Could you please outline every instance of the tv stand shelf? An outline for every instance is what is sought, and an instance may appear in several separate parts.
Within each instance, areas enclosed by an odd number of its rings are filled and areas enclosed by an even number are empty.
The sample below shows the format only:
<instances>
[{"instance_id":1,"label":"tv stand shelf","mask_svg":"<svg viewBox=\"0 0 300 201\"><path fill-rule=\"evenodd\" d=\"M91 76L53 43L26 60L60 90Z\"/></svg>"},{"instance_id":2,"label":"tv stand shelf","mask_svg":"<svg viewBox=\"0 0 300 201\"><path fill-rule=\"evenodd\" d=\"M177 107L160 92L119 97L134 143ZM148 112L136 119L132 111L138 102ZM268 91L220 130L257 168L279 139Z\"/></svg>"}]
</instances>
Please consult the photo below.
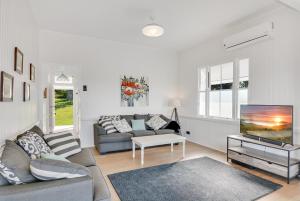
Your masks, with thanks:
<instances>
[{"instance_id":1,"label":"tv stand shelf","mask_svg":"<svg viewBox=\"0 0 300 201\"><path fill-rule=\"evenodd\" d=\"M291 145L284 147L248 138L241 135L231 135L227 137L227 161L230 159L264 170L278 175L287 178L287 184L293 178L299 175L299 170L300 160L291 157L291 152L295 151L300 150L300 145L296 145L292 146ZM287 156L279 155L257 149L251 148L243 145L244 143L253 144L266 148L266 147L283 151L287 153ZM237 145L233 146L230 145L231 140L240 142L238 147Z\"/></svg>"}]
</instances>

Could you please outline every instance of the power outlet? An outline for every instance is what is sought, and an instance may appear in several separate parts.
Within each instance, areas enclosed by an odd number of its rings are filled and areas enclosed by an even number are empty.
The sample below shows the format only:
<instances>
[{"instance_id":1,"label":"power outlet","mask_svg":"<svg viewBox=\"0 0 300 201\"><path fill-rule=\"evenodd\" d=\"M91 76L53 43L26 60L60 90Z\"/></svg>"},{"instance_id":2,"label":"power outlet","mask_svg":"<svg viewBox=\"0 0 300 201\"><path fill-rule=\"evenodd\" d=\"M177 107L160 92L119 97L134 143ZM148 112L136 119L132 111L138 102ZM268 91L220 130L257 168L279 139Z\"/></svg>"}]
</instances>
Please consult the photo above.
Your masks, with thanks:
<instances>
[{"instance_id":1,"label":"power outlet","mask_svg":"<svg viewBox=\"0 0 300 201\"><path fill-rule=\"evenodd\" d=\"M191 132L190 131L186 131L187 136L188 135L191 135Z\"/></svg>"}]
</instances>

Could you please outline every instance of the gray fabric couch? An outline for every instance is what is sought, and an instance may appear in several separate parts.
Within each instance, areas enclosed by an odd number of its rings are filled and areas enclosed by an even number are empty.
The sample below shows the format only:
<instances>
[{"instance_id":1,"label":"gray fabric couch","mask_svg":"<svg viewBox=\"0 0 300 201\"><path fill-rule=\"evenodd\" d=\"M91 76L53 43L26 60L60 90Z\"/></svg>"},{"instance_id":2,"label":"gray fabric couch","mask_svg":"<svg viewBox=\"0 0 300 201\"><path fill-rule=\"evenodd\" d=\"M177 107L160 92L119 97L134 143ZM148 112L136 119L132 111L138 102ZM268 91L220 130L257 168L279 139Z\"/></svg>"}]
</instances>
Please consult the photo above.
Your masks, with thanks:
<instances>
[{"instance_id":1,"label":"gray fabric couch","mask_svg":"<svg viewBox=\"0 0 300 201\"><path fill-rule=\"evenodd\" d=\"M0 201L111 201L111 197L110 192L106 183L105 179L100 170L97 166L93 155L91 150L87 148L88 149L84 149L79 153L69 157L67 159L74 163L82 165L86 167L90 170L90 176L81 177L79 178L65 179L50 181L39 181L37 182L19 185L12 185L0 186Z\"/></svg>"},{"instance_id":2,"label":"gray fabric couch","mask_svg":"<svg viewBox=\"0 0 300 201\"><path fill-rule=\"evenodd\" d=\"M175 134L179 134L179 132L173 129L171 129L167 126L173 121L169 119L162 115L161 116L167 123L165 126L158 130L151 130L147 125L146 128L147 130L132 131L127 133L115 133L107 134L107 133L103 127L102 127L97 123L94 124L94 141L96 149L102 154L110 152L126 150L128 150L132 148L132 143L131 139L132 137L136 137L156 135L169 134L173 133ZM150 115L140 115L134 114L136 115L120 115L121 119L126 119L129 124L130 126L131 124L131 120L136 119L145 119L145 122L150 119Z\"/></svg>"}]
</instances>

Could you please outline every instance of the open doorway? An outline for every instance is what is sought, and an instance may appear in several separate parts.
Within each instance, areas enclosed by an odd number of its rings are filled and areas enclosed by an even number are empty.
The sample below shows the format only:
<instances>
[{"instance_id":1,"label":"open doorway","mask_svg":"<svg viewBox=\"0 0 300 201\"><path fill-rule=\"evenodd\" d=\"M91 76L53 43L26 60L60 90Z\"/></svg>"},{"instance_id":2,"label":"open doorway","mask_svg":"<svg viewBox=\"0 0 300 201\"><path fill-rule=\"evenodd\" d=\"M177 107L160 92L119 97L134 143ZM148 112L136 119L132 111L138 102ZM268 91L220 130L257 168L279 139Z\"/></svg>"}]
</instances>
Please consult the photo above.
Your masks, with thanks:
<instances>
[{"instance_id":1,"label":"open doorway","mask_svg":"<svg viewBox=\"0 0 300 201\"><path fill-rule=\"evenodd\" d=\"M50 108L49 113L49 127L50 133L55 133L65 131L72 132L74 136L79 136L80 124L80 110L79 105L80 105L78 88L76 86L76 82L74 85L74 79L71 77L62 74L59 76L55 76L53 84L50 87L49 93L50 99L49 104ZM64 80L61 80L62 75L65 77Z\"/></svg>"},{"instance_id":2,"label":"open doorway","mask_svg":"<svg viewBox=\"0 0 300 201\"><path fill-rule=\"evenodd\" d=\"M61 130L72 129L74 124L74 117L73 113L74 111L73 102L74 104L73 97L73 89L54 89L55 97L55 125L54 130Z\"/></svg>"}]
</instances>

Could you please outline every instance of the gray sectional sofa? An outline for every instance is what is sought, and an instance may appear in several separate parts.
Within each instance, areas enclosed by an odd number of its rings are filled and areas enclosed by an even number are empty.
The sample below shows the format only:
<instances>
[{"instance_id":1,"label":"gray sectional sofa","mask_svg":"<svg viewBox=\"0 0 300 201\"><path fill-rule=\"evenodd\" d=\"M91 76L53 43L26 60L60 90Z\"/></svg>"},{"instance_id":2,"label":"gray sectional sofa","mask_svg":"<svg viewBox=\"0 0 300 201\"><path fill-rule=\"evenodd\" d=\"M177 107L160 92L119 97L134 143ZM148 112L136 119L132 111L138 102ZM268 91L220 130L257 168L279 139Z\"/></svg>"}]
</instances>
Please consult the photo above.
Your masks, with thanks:
<instances>
[{"instance_id":1,"label":"gray sectional sofa","mask_svg":"<svg viewBox=\"0 0 300 201\"><path fill-rule=\"evenodd\" d=\"M111 197L110 192L103 176L100 170L97 166L93 155L90 149L81 149L83 150L79 153L66 158L74 163L76 163L86 167L90 170L90 176L81 177L79 178L65 179L49 181L39 181L32 183L17 185L12 185L0 186L0 201L110 201ZM41 130L36 127L34 127L33 130Z\"/></svg>"},{"instance_id":2,"label":"gray sectional sofa","mask_svg":"<svg viewBox=\"0 0 300 201\"><path fill-rule=\"evenodd\" d=\"M148 130L141 130L133 131L126 133L115 133L107 134L104 128L97 123L94 124L94 141L96 149L102 154L109 152L128 150L132 148L132 143L131 138L136 137L156 135L169 134L173 133L175 134L179 134L179 129L180 129L179 125L175 122L171 120L163 115L159 116L167 122L165 126L158 130L151 130L147 125L146 128ZM138 119L145 119L145 122L151 118L151 115L147 114L148 115L142 115L136 114L134 115L120 115L121 119L126 119L130 126L131 124L131 120ZM174 124L178 126L174 126Z\"/></svg>"}]
</instances>

